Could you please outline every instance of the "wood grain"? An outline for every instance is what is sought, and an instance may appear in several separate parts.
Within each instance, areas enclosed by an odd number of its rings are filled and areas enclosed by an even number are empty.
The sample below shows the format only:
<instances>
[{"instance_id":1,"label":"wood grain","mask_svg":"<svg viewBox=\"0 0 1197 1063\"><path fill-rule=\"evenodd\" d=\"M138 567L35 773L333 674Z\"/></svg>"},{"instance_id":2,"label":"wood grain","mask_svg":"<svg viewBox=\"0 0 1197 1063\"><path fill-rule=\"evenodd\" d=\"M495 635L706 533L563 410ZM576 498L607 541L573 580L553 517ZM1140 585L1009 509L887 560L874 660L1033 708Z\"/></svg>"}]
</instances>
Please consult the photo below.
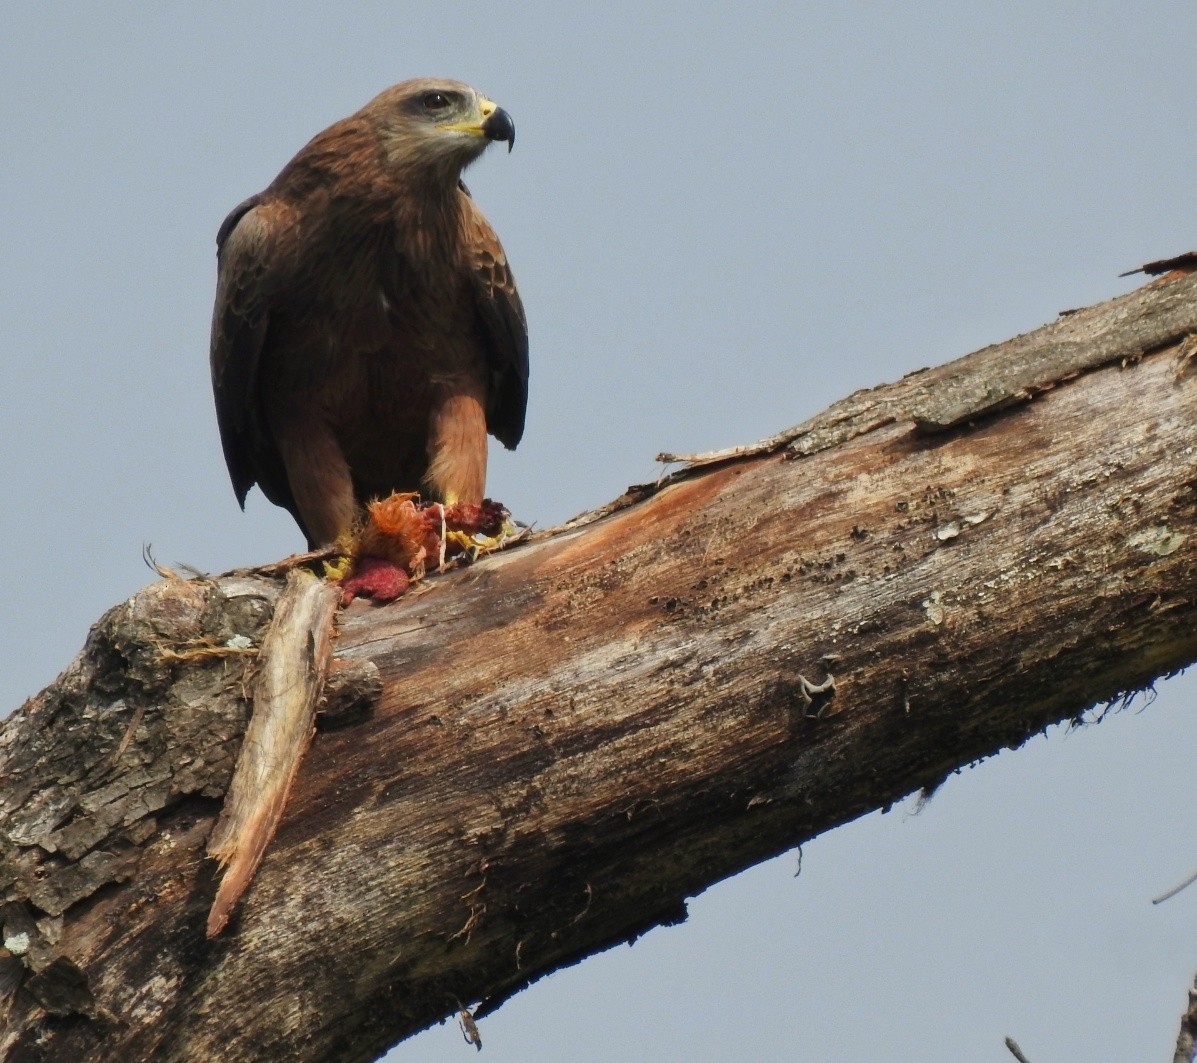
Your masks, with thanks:
<instances>
[{"instance_id":1,"label":"wood grain","mask_svg":"<svg viewBox=\"0 0 1197 1063\"><path fill-rule=\"evenodd\" d=\"M248 576L155 585L103 619L71 669L0 731L0 879L12 924L30 934L28 950L0 965L0 991L10 983L0 1060L33 1058L37 1042L82 1059L362 1060L470 1002L486 1010L545 972L685 915L685 898L744 867L944 778L951 771L1135 690L1197 658L1197 421L1189 336L1197 331L1197 281L1172 276L1000 346L845 400L805 426L643 487L550 535L428 582L390 608L355 604L341 615L334 660L348 674L377 671L381 694L363 682L357 721L318 734L297 777L277 836L224 936L205 943L204 920L216 883L202 855L244 722L245 661L231 657L165 664L152 646L261 635L278 583ZM139 706L144 716L120 749Z\"/></svg>"}]
</instances>

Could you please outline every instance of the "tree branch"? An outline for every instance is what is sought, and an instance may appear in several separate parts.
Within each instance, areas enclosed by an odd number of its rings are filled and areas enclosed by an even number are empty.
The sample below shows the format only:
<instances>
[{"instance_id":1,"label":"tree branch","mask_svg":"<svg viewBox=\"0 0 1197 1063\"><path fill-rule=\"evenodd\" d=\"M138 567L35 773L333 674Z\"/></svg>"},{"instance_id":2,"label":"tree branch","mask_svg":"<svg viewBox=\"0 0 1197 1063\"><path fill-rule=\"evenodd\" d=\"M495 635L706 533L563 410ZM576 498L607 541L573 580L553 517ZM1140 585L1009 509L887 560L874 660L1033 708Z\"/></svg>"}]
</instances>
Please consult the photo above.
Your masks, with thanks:
<instances>
[{"instance_id":1,"label":"tree branch","mask_svg":"<svg viewBox=\"0 0 1197 1063\"><path fill-rule=\"evenodd\" d=\"M244 731L252 660L234 647L260 643L280 584L254 574L158 582L106 615L71 668L0 730L0 884L6 953L0 953L0 1060L30 1059L38 1050L81 1059L361 1060L475 1000L483 1014L536 977L685 914L684 899L710 884L1039 732L1133 691L1197 658L1197 430L1189 336L1197 333L1197 279L1171 277L998 346L841 401L817 418L757 446L705 458L528 544L425 583L390 608L355 605L341 614L331 673L360 676L334 693L339 727L318 733L297 776L277 835L223 936L207 942L203 927L217 884L204 852Z\"/></svg>"}]
</instances>

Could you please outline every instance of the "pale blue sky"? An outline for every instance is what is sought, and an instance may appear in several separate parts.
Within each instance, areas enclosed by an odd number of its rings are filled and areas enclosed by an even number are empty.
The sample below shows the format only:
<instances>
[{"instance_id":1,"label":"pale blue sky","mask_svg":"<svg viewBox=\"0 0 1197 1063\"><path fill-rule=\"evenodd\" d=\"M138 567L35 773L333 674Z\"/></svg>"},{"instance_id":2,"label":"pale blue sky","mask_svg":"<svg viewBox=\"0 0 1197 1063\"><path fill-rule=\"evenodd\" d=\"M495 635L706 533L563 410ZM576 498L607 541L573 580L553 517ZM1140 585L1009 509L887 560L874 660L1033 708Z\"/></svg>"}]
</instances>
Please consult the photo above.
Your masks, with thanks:
<instances>
[{"instance_id":1,"label":"pale blue sky","mask_svg":"<svg viewBox=\"0 0 1197 1063\"><path fill-rule=\"evenodd\" d=\"M216 227L229 208L264 185L311 135L404 76L440 73L472 82L511 111L520 134L513 154L489 153L467 177L508 250L529 312L533 373L527 437L514 456L496 450L490 488L522 518L548 526L656 474L654 453L745 443L810 415L841 395L1015 334L1133 286L1116 274L1143 261L1195 247L1196 106L1189 88L1197 5L1175 2L690 4L241 3L67 3L13 8L0 38L0 347L4 565L0 712L12 709L64 668L99 613L151 580L140 551L214 571L274 559L302 545L292 521L255 494L241 515L224 471L206 374ZM1156 909L1148 899L1195 868L1193 681L1164 682L1156 703L1080 732L1053 734L950 779L922 814L873 815L807 845L799 878L793 853L715 887L693 903L691 920L542 981L481 1024L487 1061L1008 1061L1002 1038L1012 1034L1035 1063L1168 1058L1197 958L1197 888ZM396 1061L466 1060L474 1053L448 1025L406 1043Z\"/></svg>"}]
</instances>

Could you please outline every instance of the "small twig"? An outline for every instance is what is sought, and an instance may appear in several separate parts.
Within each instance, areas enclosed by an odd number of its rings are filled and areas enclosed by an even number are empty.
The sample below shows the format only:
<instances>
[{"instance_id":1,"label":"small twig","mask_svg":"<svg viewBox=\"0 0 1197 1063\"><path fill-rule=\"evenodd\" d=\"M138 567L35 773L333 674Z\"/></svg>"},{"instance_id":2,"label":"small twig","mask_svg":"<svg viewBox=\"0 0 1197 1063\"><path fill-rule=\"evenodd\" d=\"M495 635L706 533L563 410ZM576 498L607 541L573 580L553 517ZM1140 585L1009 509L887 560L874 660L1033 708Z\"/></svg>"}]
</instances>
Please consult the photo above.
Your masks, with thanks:
<instances>
[{"instance_id":1,"label":"small twig","mask_svg":"<svg viewBox=\"0 0 1197 1063\"><path fill-rule=\"evenodd\" d=\"M282 560L247 570L237 570L265 576L282 575L302 565L317 561L333 559L344 555L346 551L340 543L335 543L330 545L306 552L290 555Z\"/></svg>"},{"instance_id":2,"label":"small twig","mask_svg":"<svg viewBox=\"0 0 1197 1063\"><path fill-rule=\"evenodd\" d=\"M162 645L156 648L157 656L164 661L187 662L259 654L259 647L252 645L219 645L199 643L177 650Z\"/></svg>"},{"instance_id":3,"label":"small twig","mask_svg":"<svg viewBox=\"0 0 1197 1063\"><path fill-rule=\"evenodd\" d=\"M1119 274L1119 277L1125 277L1140 273L1151 275L1157 275L1175 271L1181 271L1188 272L1197 266L1197 252L1190 251L1171 258L1157 260Z\"/></svg>"},{"instance_id":4,"label":"small twig","mask_svg":"<svg viewBox=\"0 0 1197 1063\"><path fill-rule=\"evenodd\" d=\"M661 452L656 455L656 461L664 465L683 464L693 467L700 467L743 458L756 456L769 450L776 449L788 442L795 432L791 429L755 443L730 447L707 452L693 453Z\"/></svg>"},{"instance_id":5,"label":"small twig","mask_svg":"<svg viewBox=\"0 0 1197 1063\"><path fill-rule=\"evenodd\" d=\"M1159 904L1169 899L1197 881L1197 870L1181 883L1155 898L1151 899L1153 905Z\"/></svg>"},{"instance_id":6,"label":"small twig","mask_svg":"<svg viewBox=\"0 0 1197 1063\"><path fill-rule=\"evenodd\" d=\"M1017 1043L1011 1037L1005 1037L1005 1045L1014 1057L1021 1063L1029 1063L1029 1061L1022 1051Z\"/></svg>"}]
</instances>

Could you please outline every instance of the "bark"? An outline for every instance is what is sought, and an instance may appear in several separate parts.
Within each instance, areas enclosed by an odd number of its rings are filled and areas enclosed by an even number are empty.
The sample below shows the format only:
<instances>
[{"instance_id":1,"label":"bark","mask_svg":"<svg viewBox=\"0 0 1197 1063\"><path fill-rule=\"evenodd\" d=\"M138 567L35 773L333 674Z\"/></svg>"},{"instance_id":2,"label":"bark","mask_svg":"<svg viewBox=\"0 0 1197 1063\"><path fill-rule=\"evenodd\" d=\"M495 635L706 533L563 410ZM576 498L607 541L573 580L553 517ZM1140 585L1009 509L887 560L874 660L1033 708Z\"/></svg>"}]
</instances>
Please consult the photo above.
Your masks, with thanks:
<instances>
[{"instance_id":1,"label":"bark","mask_svg":"<svg viewBox=\"0 0 1197 1063\"><path fill-rule=\"evenodd\" d=\"M0 952L0 1058L370 1060L395 1041L474 1001L482 1013L544 973L685 915L685 899L717 880L920 788L932 788L955 769L1127 694L1197 658L1197 423L1189 335L1197 333L1197 277L1173 276L952 364L847 398L810 422L756 446L710 457L517 548L426 582L386 609L357 603L339 615L325 721L297 774L276 836L221 938L204 938L217 879L205 852L246 726L247 691L280 581L247 573L156 583L102 617L67 673L8 720L0 734L0 884L5 952Z\"/></svg>"}]
</instances>

